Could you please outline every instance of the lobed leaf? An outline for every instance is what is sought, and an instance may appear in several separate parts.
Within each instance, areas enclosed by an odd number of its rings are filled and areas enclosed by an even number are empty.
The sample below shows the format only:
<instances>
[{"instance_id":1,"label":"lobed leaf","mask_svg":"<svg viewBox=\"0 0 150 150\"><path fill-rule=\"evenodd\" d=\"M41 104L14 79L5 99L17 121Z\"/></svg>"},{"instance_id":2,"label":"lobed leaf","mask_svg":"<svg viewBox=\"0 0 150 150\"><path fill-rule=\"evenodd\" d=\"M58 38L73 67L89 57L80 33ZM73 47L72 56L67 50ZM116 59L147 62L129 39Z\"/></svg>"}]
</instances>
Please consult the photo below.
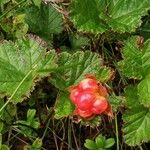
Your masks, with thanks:
<instances>
[{"instance_id":1,"label":"lobed leaf","mask_svg":"<svg viewBox=\"0 0 150 150\"><path fill-rule=\"evenodd\" d=\"M56 75L55 73L52 75L56 77L54 78L52 78L51 82L57 87L62 90L66 90L68 87L76 84L82 80L86 74L91 74L96 75L100 69L102 65L101 59L99 58L98 54L87 51L85 52L77 51L79 52L73 53L75 54L70 54L65 52L60 54L58 60L59 71L58 71Z\"/></svg>"},{"instance_id":2,"label":"lobed leaf","mask_svg":"<svg viewBox=\"0 0 150 150\"><path fill-rule=\"evenodd\" d=\"M99 33L105 32L108 28L108 26L105 22L100 19L99 15L101 11L101 3L104 3L102 2L98 2L98 0L80 0L75 0L77 1L72 1L71 8L71 17L75 25L78 29L80 31L86 32Z\"/></svg>"},{"instance_id":3,"label":"lobed leaf","mask_svg":"<svg viewBox=\"0 0 150 150\"><path fill-rule=\"evenodd\" d=\"M105 0L106 6L109 7L104 9L107 9L107 14L108 16L106 20L107 20L107 22L111 27L114 31L123 32L130 32L135 31L136 28L142 23L141 21L141 17L147 13L147 11L150 7L150 5L149 0L143 0L142 2L138 0L113 0L108 2Z\"/></svg>"},{"instance_id":4,"label":"lobed leaf","mask_svg":"<svg viewBox=\"0 0 150 150\"><path fill-rule=\"evenodd\" d=\"M146 142L150 140L149 131L150 133L150 111L148 108L144 108L143 106L138 103L137 94L137 89L129 87L126 91L127 103L130 107L131 109L126 112L123 116L124 125L123 129L124 135L124 139L126 143L127 144L131 146L141 145L143 143L141 142Z\"/></svg>"},{"instance_id":5,"label":"lobed leaf","mask_svg":"<svg viewBox=\"0 0 150 150\"><path fill-rule=\"evenodd\" d=\"M134 37L130 38L126 41L125 46L123 50L123 60L119 62L119 65L122 71L127 77L142 80L138 85L138 93L140 101L140 102L146 106L150 106L150 89L149 85L150 81L150 44L150 40L147 40L144 44L140 45L138 45L138 39L137 37Z\"/></svg>"},{"instance_id":6,"label":"lobed leaf","mask_svg":"<svg viewBox=\"0 0 150 150\"><path fill-rule=\"evenodd\" d=\"M81 31L96 33L102 33L108 30L111 30L119 32L130 32L135 31L135 30L141 23L141 17L147 13L147 11L150 7L150 5L149 0L143 0L142 2L137 0L114 0L110 1L104 0L91 0L93 1L87 0L75 0L77 1L72 1L71 10L71 16L74 23L80 32Z\"/></svg>"},{"instance_id":7,"label":"lobed leaf","mask_svg":"<svg viewBox=\"0 0 150 150\"><path fill-rule=\"evenodd\" d=\"M49 40L52 34L56 33L55 34L59 33L63 30L62 25L63 22L61 14L54 9L51 5L46 5L42 3L40 7L41 8L39 8L35 6L30 7L27 9L26 10L26 21L29 26L30 32L31 30L34 34L35 33L41 37L47 40Z\"/></svg>"},{"instance_id":8,"label":"lobed leaf","mask_svg":"<svg viewBox=\"0 0 150 150\"><path fill-rule=\"evenodd\" d=\"M4 41L0 46L0 78L1 76L0 83L0 95L14 96L12 98L14 103L20 102L22 101L24 97L28 96L31 90L34 86L35 79L37 80L38 77L41 77L47 75L51 72L51 69L53 69L57 67L55 63L56 61L56 55L54 51L47 53L46 54L46 50L39 46L39 44L34 41L30 39L26 39L22 40L17 40L15 44L10 41ZM44 73L39 71L47 69Z\"/></svg>"}]
</instances>

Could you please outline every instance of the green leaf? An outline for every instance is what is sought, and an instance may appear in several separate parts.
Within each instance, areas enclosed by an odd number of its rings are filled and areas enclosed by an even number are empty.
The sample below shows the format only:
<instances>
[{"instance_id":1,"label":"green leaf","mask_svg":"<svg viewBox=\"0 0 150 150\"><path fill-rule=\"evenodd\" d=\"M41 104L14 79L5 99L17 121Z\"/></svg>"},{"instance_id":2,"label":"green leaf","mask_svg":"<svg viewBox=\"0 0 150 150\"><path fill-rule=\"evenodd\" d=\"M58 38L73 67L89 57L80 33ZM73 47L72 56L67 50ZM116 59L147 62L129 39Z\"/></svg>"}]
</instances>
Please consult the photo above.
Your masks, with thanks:
<instances>
[{"instance_id":1,"label":"green leaf","mask_svg":"<svg viewBox=\"0 0 150 150\"><path fill-rule=\"evenodd\" d=\"M133 110L129 112L124 115L123 119L125 123L123 130L124 134L125 133L124 137L126 144L131 145L129 146L141 145L143 141L144 142L148 142L150 139L149 133L150 131L150 110L145 108L141 106L142 107L138 107L131 109Z\"/></svg>"},{"instance_id":2,"label":"green leaf","mask_svg":"<svg viewBox=\"0 0 150 150\"><path fill-rule=\"evenodd\" d=\"M1 149L4 150L10 150L10 148L6 145L2 145Z\"/></svg>"},{"instance_id":3,"label":"green leaf","mask_svg":"<svg viewBox=\"0 0 150 150\"><path fill-rule=\"evenodd\" d=\"M126 89L127 101L133 101L129 103L131 107L131 103L133 105L131 109L126 112L123 116L124 126L123 128L124 136L125 143L131 146L141 145L144 142L146 142L150 140L150 135L149 137L150 129L150 110L147 108L145 108L141 105L136 102L137 100L138 102L137 95L137 90L133 88L133 89L131 88L127 90Z\"/></svg>"},{"instance_id":4,"label":"green leaf","mask_svg":"<svg viewBox=\"0 0 150 150\"><path fill-rule=\"evenodd\" d=\"M97 145L98 148L104 148L105 144L105 139L106 141L105 137L100 134L100 135L96 137L95 141Z\"/></svg>"},{"instance_id":5,"label":"green leaf","mask_svg":"<svg viewBox=\"0 0 150 150\"><path fill-rule=\"evenodd\" d=\"M15 115L16 115L16 105L14 105L12 103L8 104L5 108L6 109L3 109L0 113L0 131L1 133L7 131L7 126L8 128L10 124L11 126L12 120L13 120ZM3 107L4 103L4 100L2 99L0 99L0 108Z\"/></svg>"},{"instance_id":6,"label":"green leaf","mask_svg":"<svg viewBox=\"0 0 150 150\"><path fill-rule=\"evenodd\" d=\"M69 95L65 93L59 93L59 94L56 101L55 108L55 118L59 119L63 117L67 117L67 116L72 114L74 110L74 105L72 104L70 98L69 100Z\"/></svg>"},{"instance_id":7,"label":"green leaf","mask_svg":"<svg viewBox=\"0 0 150 150\"><path fill-rule=\"evenodd\" d=\"M110 17L107 17L107 22L111 27L114 31L123 32L130 32L135 31L136 27L140 26L141 22L141 17L147 13L147 11L150 7L150 5L149 0L143 0L142 2L138 0L115 0L109 1L105 0L106 5L104 5L108 7L109 8L105 8L105 16L106 14Z\"/></svg>"},{"instance_id":8,"label":"green leaf","mask_svg":"<svg viewBox=\"0 0 150 150\"><path fill-rule=\"evenodd\" d=\"M97 150L98 148L95 142L91 140L87 139L86 140L84 144L84 146L90 150Z\"/></svg>"},{"instance_id":9,"label":"green leaf","mask_svg":"<svg viewBox=\"0 0 150 150\"><path fill-rule=\"evenodd\" d=\"M32 145L27 144L27 145L24 146L23 150L41 150L42 146L42 139L38 138L36 138Z\"/></svg>"},{"instance_id":10,"label":"green leaf","mask_svg":"<svg viewBox=\"0 0 150 150\"><path fill-rule=\"evenodd\" d=\"M26 9L26 21L29 26L30 31L37 34L38 35L47 40L48 40L52 37L50 36L55 33L55 34L59 33L63 30L62 25L63 22L62 17L52 6L47 4L47 5L42 3L40 9L37 7L33 6Z\"/></svg>"},{"instance_id":11,"label":"green leaf","mask_svg":"<svg viewBox=\"0 0 150 150\"><path fill-rule=\"evenodd\" d=\"M124 91L125 92L126 104L129 109L131 109L135 107L139 107L138 106L140 107L140 103L139 98L137 94L138 90L137 92L137 87L135 86L131 86L131 85L127 87L126 87Z\"/></svg>"},{"instance_id":12,"label":"green leaf","mask_svg":"<svg viewBox=\"0 0 150 150\"><path fill-rule=\"evenodd\" d=\"M124 103L125 99L124 101L125 98L121 96L116 96L115 94L111 94L108 99L109 99L110 102L112 107L113 112L117 112L119 107L122 107L120 106L124 105Z\"/></svg>"},{"instance_id":13,"label":"green leaf","mask_svg":"<svg viewBox=\"0 0 150 150\"><path fill-rule=\"evenodd\" d=\"M89 45L89 40L86 36L80 35L76 34L78 35L71 35L70 37L71 45L71 49L76 50L81 49L83 46L88 45Z\"/></svg>"},{"instance_id":14,"label":"green leaf","mask_svg":"<svg viewBox=\"0 0 150 150\"><path fill-rule=\"evenodd\" d=\"M0 132L0 150L9 150L9 147L6 145L2 144L2 134Z\"/></svg>"},{"instance_id":15,"label":"green leaf","mask_svg":"<svg viewBox=\"0 0 150 150\"><path fill-rule=\"evenodd\" d=\"M25 21L25 14L22 14L18 13L20 14L15 13L15 14L13 13L9 16L4 17L0 22L0 25L5 32L7 33L7 37L14 38L20 38L24 36L27 32L28 30L28 26L26 22Z\"/></svg>"},{"instance_id":16,"label":"green leaf","mask_svg":"<svg viewBox=\"0 0 150 150\"><path fill-rule=\"evenodd\" d=\"M35 117L36 110L34 109L29 109L27 113L27 119L25 120L20 120L16 121L16 124L18 128L19 126L21 133L22 133L26 136L28 137L32 137L36 136L36 134L35 129L36 129L38 128L40 124L37 117Z\"/></svg>"},{"instance_id":17,"label":"green leaf","mask_svg":"<svg viewBox=\"0 0 150 150\"><path fill-rule=\"evenodd\" d=\"M33 148L36 150L40 150L42 146L42 139L36 138L37 139L33 142L32 147Z\"/></svg>"},{"instance_id":18,"label":"green leaf","mask_svg":"<svg viewBox=\"0 0 150 150\"><path fill-rule=\"evenodd\" d=\"M40 9L40 7L42 0L33 0L33 1L36 7L37 5Z\"/></svg>"},{"instance_id":19,"label":"green leaf","mask_svg":"<svg viewBox=\"0 0 150 150\"><path fill-rule=\"evenodd\" d=\"M130 78L139 79L141 79L143 77L142 64L142 51L139 47L138 49L137 41L136 37L131 37L133 38L129 38L125 43L125 46L124 46L122 54L123 60L119 62L119 64L120 68L125 75Z\"/></svg>"},{"instance_id":20,"label":"green leaf","mask_svg":"<svg viewBox=\"0 0 150 150\"><path fill-rule=\"evenodd\" d=\"M40 77L48 75L52 70L52 69L56 68L56 63L55 65L56 59L56 55L54 51L50 51L49 53L46 53L46 50L42 48L39 44L34 41L30 39L26 39L22 40L17 40L15 44L9 41L4 41L0 46L0 78L1 76L0 85L0 95L4 95L11 96L12 99L14 103L20 102L22 101L24 97L28 96L31 90L34 86L34 82ZM39 72L42 70L48 70L43 73L44 72Z\"/></svg>"},{"instance_id":21,"label":"green leaf","mask_svg":"<svg viewBox=\"0 0 150 150\"><path fill-rule=\"evenodd\" d=\"M11 0L0 0L0 5L2 13L4 9L4 5L10 1Z\"/></svg>"},{"instance_id":22,"label":"green leaf","mask_svg":"<svg viewBox=\"0 0 150 150\"><path fill-rule=\"evenodd\" d=\"M113 31L122 32L130 32L135 31L135 30L141 23L141 17L146 14L148 9L150 8L150 4L148 0L143 0L142 2L138 0L110 0L112 1L102 0L75 0L77 1L72 1L71 14L72 19L76 27L81 31L97 33L102 33L108 30L112 29Z\"/></svg>"},{"instance_id":23,"label":"green leaf","mask_svg":"<svg viewBox=\"0 0 150 150\"><path fill-rule=\"evenodd\" d=\"M31 123L35 116L36 112L36 110L34 109L29 109L27 113L27 121Z\"/></svg>"},{"instance_id":24,"label":"green leaf","mask_svg":"<svg viewBox=\"0 0 150 150\"><path fill-rule=\"evenodd\" d=\"M125 46L123 52L123 60L119 62L119 65L122 71L127 77L137 79L144 79L139 83L138 88L138 92L139 98L142 104L149 106L150 104L150 89L149 85L150 81L150 40L147 40L143 45L139 47L139 46L137 43L138 38L134 37L130 38L126 41Z\"/></svg>"},{"instance_id":25,"label":"green leaf","mask_svg":"<svg viewBox=\"0 0 150 150\"><path fill-rule=\"evenodd\" d=\"M79 31L90 32L97 33L101 33L106 31L108 27L105 23L105 22L101 20L99 16L101 9L101 2L98 3L98 0L82 0L78 0L74 1L72 0L71 9L71 16L74 23L76 27L77 27Z\"/></svg>"},{"instance_id":26,"label":"green leaf","mask_svg":"<svg viewBox=\"0 0 150 150\"><path fill-rule=\"evenodd\" d=\"M54 76L51 81L56 87L64 91L66 91L68 87L74 85L78 83L84 78L86 74L90 74L95 75L97 74L102 65L101 59L100 59L98 54L87 51L85 52L78 51L77 53L71 54L65 52L60 54L58 60L58 70L57 74L52 74L52 76Z\"/></svg>"},{"instance_id":27,"label":"green leaf","mask_svg":"<svg viewBox=\"0 0 150 150\"><path fill-rule=\"evenodd\" d=\"M96 77L99 81L104 82L106 82L111 79L111 78L113 74L113 72L110 68L106 67L101 67L96 75Z\"/></svg>"},{"instance_id":28,"label":"green leaf","mask_svg":"<svg viewBox=\"0 0 150 150\"><path fill-rule=\"evenodd\" d=\"M140 102L146 106L150 106L150 73L147 77L146 75L146 79L145 77L138 85L138 91L139 99L142 101Z\"/></svg>"},{"instance_id":29,"label":"green leaf","mask_svg":"<svg viewBox=\"0 0 150 150\"><path fill-rule=\"evenodd\" d=\"M146 39L149 39L150 37L150 21L148 17L150 16L147 16L146 22L140 26L139 30L138 28L139 35L143 36L145 40Z\"/></svg>"},{"instance_id":30,"label":"green leaf","mask_svg":"<svg viewBox=\"0 0 150 150\"><path fill-rule=\"evenodd\" d=\"M115 142L114 138L110 138L106 140L105 143L105 148L109 148L113 146Z\"/></svg>"},{"instance_id":31,"label":"green leaf","mask_svg":"<svg viewBox=\"0 0 150 150\"><path fill-rule=\"evenodd\" d=\"M94 128L98 126L102 123L101 117L100 116L96 116L90 120L81 120L81 124L84 126L91 126L89 127Z\"/></svg>"}]
</instances>

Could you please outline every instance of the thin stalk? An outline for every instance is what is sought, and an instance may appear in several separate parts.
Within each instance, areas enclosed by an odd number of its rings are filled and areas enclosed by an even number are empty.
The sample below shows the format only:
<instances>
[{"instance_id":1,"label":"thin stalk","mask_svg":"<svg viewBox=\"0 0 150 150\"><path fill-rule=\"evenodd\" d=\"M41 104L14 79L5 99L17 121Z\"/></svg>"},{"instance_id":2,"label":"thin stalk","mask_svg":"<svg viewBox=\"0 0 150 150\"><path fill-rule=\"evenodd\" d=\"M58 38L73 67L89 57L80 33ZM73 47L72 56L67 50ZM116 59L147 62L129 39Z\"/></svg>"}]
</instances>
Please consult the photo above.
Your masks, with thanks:
<instances>
[{"instance_id":1,"label":"thin stalk","mask_svg":"<svg viewBox=\"0 0 150 150\"><path fill-rule=\"evenodd\" d=\"M117 114L115 114L115 124L116 134L116 138L117 150L119 150L119 140L118 127Z\"/></svg>"},{"instance_id":2,"label":"thin stalk","mask_svg":"<svg viewBox=\"0 0 150 150\"><path fill-rule=\"evenodd\" d=\"M70 150L70 147L72 149L71 134L71 124L69 118L68 120L68 143L69 145L68 150Z\"/></svg>"},{"instance_id":3,"label":"thin stalk","mask_svg":"<svg viewBox=\"0 0 150 150\"><path fill-rule=\"evenodd\" d=\"M46 134L50 123L50 119L49 119L46 125L46 127L44 131L43 135L41 139L43 140Z\"/></svg>"},{"instance_id":4,"label":"thin stalk","mask_svg":"<svg viewBox=\"0 0 150 150\"><path fill-rule=\"evenodd\" d=\"M54 135L56 135L54 131L53 134L53 135L56 147L56 150L59 150L57 138L58 137ZM54 120L53 119L53 129L55 125Z\"/></svg>"},{"instance_id":5,"label":"thin stalk","mask_svg":"<svg viewBox=\"0 0 150 150\"><path fill-rule=\"evenodd\" d=\"M71 121L71 124L73 135L75 143L77 150L81 149L79 148L77 140L75 134L73 123Z\"/></svg>"},{"instance_id":6,"label":"thin stalk","mask_svg":"<svg viewBox=\"0 0 150 150\"><path fill-rule=\"evenodd\" d=\"M143 150L142 146L140 145L138 146L140 150Z\"/></svg>"}]
</instances>

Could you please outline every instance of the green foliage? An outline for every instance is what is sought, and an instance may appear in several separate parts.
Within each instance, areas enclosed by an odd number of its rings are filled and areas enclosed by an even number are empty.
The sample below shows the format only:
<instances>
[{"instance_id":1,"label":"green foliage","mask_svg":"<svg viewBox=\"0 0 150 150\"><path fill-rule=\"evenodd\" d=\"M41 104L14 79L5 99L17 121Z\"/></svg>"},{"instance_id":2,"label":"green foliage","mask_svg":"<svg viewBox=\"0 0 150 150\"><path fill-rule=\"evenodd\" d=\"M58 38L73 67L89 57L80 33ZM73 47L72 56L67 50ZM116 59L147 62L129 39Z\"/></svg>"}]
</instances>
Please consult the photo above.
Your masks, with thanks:
<instances>
[{"instance_id":1,"label":"green foliage","mask_svg":"<svg viewBox=\"0 0 150 150\"><path fill-rule=\"evenodd\" d=\"M77 53L71 54L65 52L61 53L58 57L58 72L52 75L56 77L54 78L52 78L51 82L58 88L63 91L65 90L66 91L68 87L76 84L82 80L85 76L85 75L89 74L104 78L103 73L101 77L100 72L102 72L104 71L102 70L107 68L103 68L102 61L98 54L88 51L84 52L78 51ZM105 78L108 78L109 76L108 74L111 72L107 71Z\"/></svg>"},{"instance_id":2,"label":"green foliage","mask_svg":"<svg viewBox=\"0 0 150 150\"><path fill-rule=\"evenodd\" d=\"M5 133L9 128L9 127L11 124L13 120L15 115L16 115L16 105L14 105L10 103L11 104L6 105L8 106L0 112L0 133ZM1 98L0 101L0 109L4 104L4 102Z\"/></svg>"},{"instance_id":3,"label":"green foliage","mask_svg":"<svg viewBox=\"0 0 150 150\"><path fill-rule=\"evenodd\" d=\"M63 30L62 25L63 22L62 17L51 5L46 5L42 3L40 7L41 8L34 6L27 8L25 12L26 12L26 21L29 26L29 30L34 33L38 35L48 41L52 36L53 33L57 34L61 32Z\"/></svg>"},{"instance_id":4,"label":"green foliage","mask_svg":"<svg viewBox=\"0 0 150 150\"><path fill-rule=\"evenodd\" d=\"M73 113L74 107L69 98L68 92L70 86L75 85L79 82L88 74L94 75L98 75L98 77L102 79L103 78L107 79L109 76L110 73L107 69L107 72L102 70L107 68L103 68L101 60L97 54L88 51L86 52L81 52L79 51L73 54L70 54L66 52L62 53L58 56L58 70L56 73L52 73L52 77L51 82L58 88L62 91L63 91L67 94L61 93L59 94L55 108L56 118L65 117ZM105 77L104 76L102 72L105 72ZM101 75L100 73L101 71Z\"/></svg>"},{"instance_id":5,"label":"green foliage","mask_svg":"<svg viewBox=\"0 0 150 150\"><path fill-rule=\"evenodd\" d=\"M76 1L72 1L71 13L72 19L75 25L76 27L77 25L78 30L82 31L98 33L101 33L106 31L108 27L104 21L103 22L99 16L101 9L100 10L101 6L100 6L101 4L96 0L91 0L93 1L87 0L78 0Z\"/></svg>"},{"instance_id":6,"label":"green foliage","mask_svg":"<svg viewBox=\"0 0 150 150\"><path fill-rule=\"evenodd\" d=\"M4 1L2 0L0 10L0 28L2 32L6 37L8 39L15 39L23 37L27 32L28 30L28 26L25 21L25 12L24 14L21 10L24 5L28 3L26 0L23 0L18 2L14 0L15 1L4 0ZM19 5L21 7L16 7ZM17 9L14 9L15 8Z\"/></svg>"},{"instance_id":7,"label":"green foliage","mask_svg":"<svg viewBox=\"0 0 150 150\"><path fill-rule=\"evenodd\" d=\"M3 144L2 143L2 134L0 132L0 150L9 150L9 147L7 145Z\"/></svg>"},{"instance_id":8,"label":"green foliage","mask_svg":"<svg viewBox=\"0 0 150 150\"><path fill-rule=\"evenodd\" d=\"M104 150L108 149L114 145L115 141L113 138L110 138L106 139L104 135L103 137L100 133L100 135L96 137L95 141L87 139L86 140L84 144L85 147L90 150Z\"/></svg>"},{"instance_id":9,"label":"green foliage","mask_svg":"<svg viewBox=\"0 0 150 150\"><path fill-rule=\"evenodd\" d=\"M119 108L119 107L124 106L125 100L126 99L122 96L116 96L114 93L109 96L109 100L111 104L113 111L113 112L117 112Z\"/></svg>"},{"instance_id":10,"label":"green foliage","mask_svg":"<svg viewBox=\"0 0 150 150\"><path fill-rule=\"evenodd\" d=\"M104 0L76 0L77 1L72 1L71 14L71 15L73 22L78 29L78 30L86 32L98 33L102 33L111 30L119 32L130 32L135 31L135 28L139 26L141 23L141 16L146 14L147 10L150 8L150 4L148 0L141 1L137 0L114 0L110 1Z\"/></svg>"},{"instance_id":11,"label":"green foliage","mask_svg":"<svg viewBox=\"0 0 150 150\"><path fill-rule=\"evenodd\" d=\"M76 51L77 50L78 50L84 46L89 45L89 39L86 37L82 35L77 35L79 34L70 36L71 46L72 46L71 49Z\"/></svg>"},{"instance_id":12,"label":"green foliage","mask_svg":"<svg viewBox=\"0 0 150 150\"><path fill-rule=\"evenodd\" d=\"M34 137L36 134L35 129L36 129L38 128L40 124L39 123L38 118L35 118L36 112L36 110L34 109L29 109L27 113L27 117L26 121L23 120L19 120L16 122L16 126L19 128L21 133L28 137Z\"/></svg>"},{"instance_id":13,"label":"green foliage","mask_svg":"<svg viewBox=\"0 0 150 150\"><path fill-rule=\"evenodd\" d=\"M43 0L33 0L33 1L36 7L37 6L40 8L42 1Z\"/></svg>"},{"instance_id":14,"label":"green foliage","mask_svg":"<svg viewBox=\"0 0 150 150\"><path fill-rule=\"evenodd\" d=\"M70 99L69 98L69 94L63 93L59 93L59 94L56 101L55 108L55 118L59 119L63 117L67 117L68 115L72 115L72 114L74 110L74 105L72 104Z\"/></svg>"},{"instance_id":15,"label":"green foliage","mask_svg":"<svg viewBox=\"0 0 150 150\"><path fill-rule=\"evenodd\" d=\"M106 139L105 135L109 136L116 135L116 149L123 148L126 150L126 144L130 146L142 146L143 142L150 142L150 132L150 39L149 41L150 26L150 4L149 0L140 1L136 0L77 0L68 1L56 0L45 1L39 0L0 0L0 150L19 149L16 145L21 144L23 150L36 150L45 149L48 141L52 134L57 142L57 138L62 141L56 149L63 149L67 144L69 149L83 149L82 143L78 144L78 137L86 137L90 132L90 136L95 135L95 131L100 129L101 134L95 138L95 140L86 139L84 146L90 150L102 150L109 149L113 146L115 142L113 138ZM73 116L75 107L70 100L69 89L77 84L84 79L86 75L94 75L96 79L104 84L108 87L108 100L116 116L114 121L114 117L107 116L107 110L102 116L96 115L92 118L81 118L78 116ZM77 123L81 120L79 125L70 122L70 118ZM75 141L75 145L71 145L73 138ZM134 35L142 35L142 38ZM56 51L50 49L54 47ZM82 136L85 130L86 134ZM26 97L27 101L23 101ZM118 120L123 120L123 123ZM118 65L115 64L119 61Z\"/></svg>"},{"instance_id":16,"label":"green foliage","mask_svg":"<svg viewBox=\"0 0 150 150\"><path fill-rule=\"evenodd\" d=\"M129 106L130 110L127 111L123 116L123 120L125 123L123 129L124 135L124 139L127 144L131 146L140 145L144 142L146 142L150 140L149 131L150 133L150 112L149 108L146 108L142 106L139 102L138 95L137 95L138 93L137 88L131 86L127 88L125 92L126 96L127 104Z\"/></svg>"},{"instance_id":17,"label":"green foliage","mask_svg":"<svg viewBox=\"0 0 150 150\"><path fill-rule=\"evenodd\" d=\"M38 77L48 75L52 69L56 68L56 63L55 65L56 57L54 50L47 53L46 54L46 50L39 46L39 44L30 39L26 39L22 40L17 40L14 44L10 41L4 41L0 46L0 74L1 78L0 85L0 94L10 96L14 96L10 98L12 98L14 103L20 102L27 96L28 96L31 90L34 86L34 82L36 81ZM49 70L46 72L39 72L43 70ZM13 92L16 91L15 93Z\"/></svg>"},{"instance_id":18,"label":"green foliage","mask_svg":"<svg viewBox=\"0 0 150 150\"><path fill-rule=\"evenodd\" d=\"M127 77L142 80L138 85L138 94L140 98L141 103L145 105L145 106L149 106L150 104L150 89L149 91L150 75L150 41L148 40L143 44L145 45L138 45L137 37L131 37L133 38L129 38L125 43L125 46L123 50L123 59L119 64L122 71Z\"/></svg>"},{"instance_id":19,"label":"green foliage","mask_svg":"<svg viewBox=\"0 0 150 150\"><path fill-rule=\"evenodd\" d=\"M38 138L32 143L34 144L30 145L25 145L24 150L41 150L42 144L42 140Z\"/></svg>"}]
</instances>

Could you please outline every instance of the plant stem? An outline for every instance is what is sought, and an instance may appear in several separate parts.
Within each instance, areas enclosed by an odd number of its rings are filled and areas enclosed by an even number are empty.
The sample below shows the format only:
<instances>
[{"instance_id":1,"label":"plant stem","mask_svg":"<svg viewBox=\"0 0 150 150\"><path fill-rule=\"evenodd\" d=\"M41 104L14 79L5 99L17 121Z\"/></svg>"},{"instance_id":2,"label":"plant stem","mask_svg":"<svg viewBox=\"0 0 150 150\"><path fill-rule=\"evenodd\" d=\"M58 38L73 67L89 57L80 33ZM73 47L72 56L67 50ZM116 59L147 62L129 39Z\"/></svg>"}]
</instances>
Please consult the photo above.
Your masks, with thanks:
<instances>
[{"instance_id":1,"label":"plant stem","mask_svg":"<svg viewBox=\"0 0 150 150\"><path fill-rule=\"evenodd\" d=\"M41 139L43 140L46 134L50 123L50 118L47 123L46 128Z\"/></svg>"},{"instance_id":2,"label":"plant stem","mask_svg":"<svg viewBox=\"0 0 150 150\"><path fill-rule=\"evenodd\" d=\"M68 120L68 143L69 145L68 150L72 149L71 134L71 124L69 118Z\"/></svg>"},{"instance_id":3,"label":"plant stem","mask_svg":"<svg viewBox=\"0 0 150 150\"><path fill-rule=\"evenodd\" d=\"M119 150L119 142L118 131L118 127L117 114L115 114L115 124L116 134L116 138L117 150Z\"/></svg>"},{"instance_id":4,"label":"plant stem","mask_svg":"<svg viewBox=\"0 0 150 150\"><path fill-rule=\"evenodd\" d=\"M138 146L140 150L143 150L142 146L140 145Z\"/></svg>"}]
</instances>

